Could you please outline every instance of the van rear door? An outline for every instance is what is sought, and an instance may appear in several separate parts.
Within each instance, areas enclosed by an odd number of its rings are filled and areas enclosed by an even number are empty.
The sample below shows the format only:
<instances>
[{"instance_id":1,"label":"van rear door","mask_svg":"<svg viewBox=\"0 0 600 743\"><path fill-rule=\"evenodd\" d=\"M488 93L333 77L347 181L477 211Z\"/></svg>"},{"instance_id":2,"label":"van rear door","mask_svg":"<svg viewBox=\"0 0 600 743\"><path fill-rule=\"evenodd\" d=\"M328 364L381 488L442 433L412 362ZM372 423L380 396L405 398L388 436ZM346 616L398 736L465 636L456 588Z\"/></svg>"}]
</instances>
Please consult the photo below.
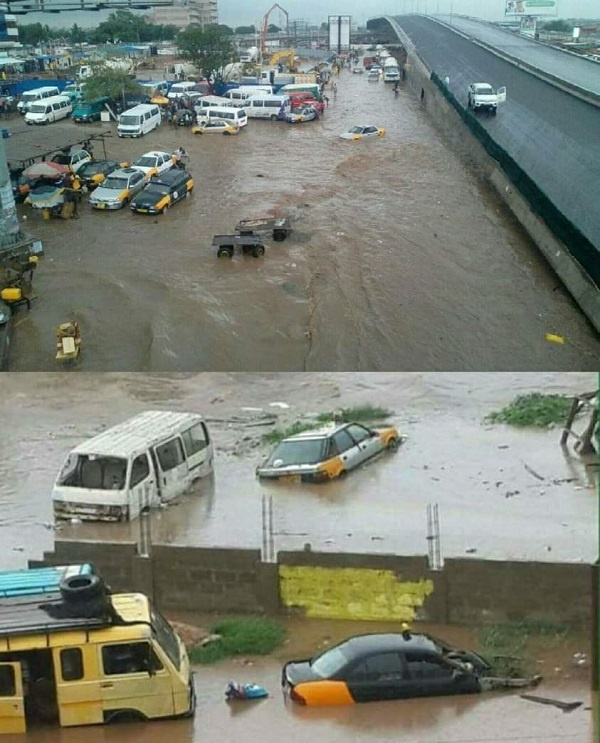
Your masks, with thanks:
<instances>
[{"instance_id":1,"label":"van rear door","mask_svg":"<svg viewBox=\"0 0 600 743\"><path fill-rule=\"evenodd\" d=\"M158 464L159 492L162 503L173 499L184 491L188 483L188 463L180 436L176 436L156 446L153 450Z\"/></svg>"},{"instance_id":2,"label":"van rear door","mask_svg":"<svg viewBox=\"0 0 600 743\"><path fill-rule=\"evenodd\" d=\"M213 463L213 451L212 444L208 430L206 426L203 422L199 422L182 434L185 449L188 459L188 466L192 479L205 476L212 471Z\"/></svg>"},{"instance_id":3,"label":"van rear door","mask_svg":"<svg viewBox=\"0 0 600 743\"><path fill-rule=\"evenodd\" d=\"M0 667L0 734L20 734L26 732L26 726L23 687L21 664L17 662L1 662Z\"/></svg>"}]
</instances>

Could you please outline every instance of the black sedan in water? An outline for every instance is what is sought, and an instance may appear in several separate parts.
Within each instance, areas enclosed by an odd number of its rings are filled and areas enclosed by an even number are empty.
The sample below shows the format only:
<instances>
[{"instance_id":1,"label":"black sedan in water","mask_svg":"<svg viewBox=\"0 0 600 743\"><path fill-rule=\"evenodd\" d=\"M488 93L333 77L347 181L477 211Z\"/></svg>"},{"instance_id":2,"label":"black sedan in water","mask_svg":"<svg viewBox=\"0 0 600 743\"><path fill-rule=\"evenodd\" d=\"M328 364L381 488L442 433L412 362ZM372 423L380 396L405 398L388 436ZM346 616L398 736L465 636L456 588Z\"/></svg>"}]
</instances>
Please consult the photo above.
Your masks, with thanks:
<instances>
[{"instance_id":1,"label":"black sedan in water","mask_svg":"<svg viewBox=\"0 0 600 743\"><path fill-rule=\"evenodd\" d=\"M283 667L282 682L284 693L300 704L319 706L348 704L426 696L481 692L480 676L489 673L491 666L486 660L474 652L457 650L430 635L407 632L399 633L355 635L309 660L291 661Z\"/></svg>"}]
</instances>

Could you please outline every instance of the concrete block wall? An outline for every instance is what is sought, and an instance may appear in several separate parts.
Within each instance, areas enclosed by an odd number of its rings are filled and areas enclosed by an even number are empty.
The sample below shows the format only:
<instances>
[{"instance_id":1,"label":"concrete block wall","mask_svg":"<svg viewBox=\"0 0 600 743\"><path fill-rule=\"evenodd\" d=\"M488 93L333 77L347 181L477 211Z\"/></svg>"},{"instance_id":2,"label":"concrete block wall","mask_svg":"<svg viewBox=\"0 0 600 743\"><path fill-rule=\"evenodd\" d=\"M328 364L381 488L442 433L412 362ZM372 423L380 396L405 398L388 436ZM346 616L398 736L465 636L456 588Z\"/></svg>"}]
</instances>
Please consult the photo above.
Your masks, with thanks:
<instances>
[{"instance_id":1,"label":"concrete block wall","mask_svg":"<svg viewBox=\"0 0 600 743\"><path fill-rule=\"evenodd\" d=\"M442 571L430 571L425 556L406 556L282 551L278 553L278 564L262 563L259 550L163 546L155 546L151 558L138 555L135 544L63 541L56 541L54 552L44 554L43 561L30 561L30 567L92 562L114 591L140 591L152 597L162 610L267 614L290 612L313 617L373 620L414 621L467 624L516 620L541 620L585 624L591 622L593 566L583 564L504 562L467 558L446 560Z\"/></svg>"}]
</instances>

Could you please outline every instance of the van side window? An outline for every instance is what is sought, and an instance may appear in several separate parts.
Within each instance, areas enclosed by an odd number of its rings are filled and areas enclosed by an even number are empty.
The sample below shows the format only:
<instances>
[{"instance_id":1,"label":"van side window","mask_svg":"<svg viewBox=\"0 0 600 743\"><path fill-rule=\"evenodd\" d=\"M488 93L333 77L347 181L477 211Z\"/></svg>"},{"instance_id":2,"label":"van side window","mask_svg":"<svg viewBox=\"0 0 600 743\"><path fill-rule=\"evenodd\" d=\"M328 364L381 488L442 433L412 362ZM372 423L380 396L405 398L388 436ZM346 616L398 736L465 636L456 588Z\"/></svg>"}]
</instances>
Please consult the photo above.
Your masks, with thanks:
<instances>
[{"instance_id":1,"label":"van side window","mask_svg":"<svg viewBox=\"0 0 600 743\"><path fill-rule=\"evenodd\" d=\"M68 648L60 651L61 676L64 681L73 681L82 679L84 675L83 662L83 656L80 648Z\"/></svg>"},{"instance_id":2,"label":"van side window","mask_svg":"<svg viewBox=\"0 0 600 743\"><path fill-rule=\"evenodd\" d=\"M187 455L190 456L195 453L204 449L208 446L209 440L208 432L203 422L202 422L182 434L182 437Z\"/></svg>"},{"instance_id":3,"label":"van side window","mask_svg":"<svg viewBox=\"0 0 600 743\"><path fill-rule=\"evenodd\" d=\"M14 668L8 665L0 665L0 697L5 697L14 696L16 693L16 686Z\"/></svg>"},{"instance_id":4,"label":"van side window","mask_svg":"<svg viewBox=\"0 0 600 743\"><path fill-rule=\"evenodd\" d=\"M102 662L105 675L120 675L162 670L163 665L147 641L114 645L107 645L102 647Z\"/></svg>"},{"instance_id":5,"label":"van side window","mask_svg":"<svg viewBox=\"0 0 600 743\"><path fill-rule=\"evenodd\" d=\"M135 486L147 478L150 473L150 470L146 454L142 454L135 458L132 465L130 488Z\"/></svg>"},{"instance_id":6,"label":"van side window","mask_svg":"<svg viewBox=\"0 0 600 743\"><path fill-rule=\"evenodd\" d=\"M174 468L184 462L184 455L180 439L176 438L156 447L156 452L162 471L165 472Z\"/></svg>"}]
</instances>

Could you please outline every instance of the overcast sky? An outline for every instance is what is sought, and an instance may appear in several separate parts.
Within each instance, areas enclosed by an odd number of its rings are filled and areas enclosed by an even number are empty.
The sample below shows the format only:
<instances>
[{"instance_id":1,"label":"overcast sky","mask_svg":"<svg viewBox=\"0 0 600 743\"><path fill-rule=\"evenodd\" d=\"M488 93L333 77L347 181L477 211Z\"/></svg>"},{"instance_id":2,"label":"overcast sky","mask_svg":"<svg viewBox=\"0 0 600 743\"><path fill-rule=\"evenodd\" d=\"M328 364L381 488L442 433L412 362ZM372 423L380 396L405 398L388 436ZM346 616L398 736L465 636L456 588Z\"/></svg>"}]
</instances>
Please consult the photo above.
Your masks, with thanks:
<instances>
[{"instance_id":1,"label":"overcast sky","mask_svg":"<svg viewBox=\"0 0 600 743\"><path fill-rule=\"evenodd\" d=\"M453 12L491 20L502 20L505 4L503 0L329 0L326 7L322 0L283 0L279 3L288 11L290 20L305 19L314 24L325 22L330 14L352 14L353 22L364 26L368 18L380 14L400 14L407 12L449 13L452 7ZM252 24L258 25L271 4L271 0L259 3L249 0L218 0L219 22L232 26ZM76 23L82 26L91 27L106 19L110 13L103 12L72 12L57 14L31 14L17 17L19 23L41 22L56 27L69 27ZM600 18L600 0L558 0L558 17ZM276 9L270 18L271 22L279 24L279 13Z\"/></svg>"}]
</instances>

